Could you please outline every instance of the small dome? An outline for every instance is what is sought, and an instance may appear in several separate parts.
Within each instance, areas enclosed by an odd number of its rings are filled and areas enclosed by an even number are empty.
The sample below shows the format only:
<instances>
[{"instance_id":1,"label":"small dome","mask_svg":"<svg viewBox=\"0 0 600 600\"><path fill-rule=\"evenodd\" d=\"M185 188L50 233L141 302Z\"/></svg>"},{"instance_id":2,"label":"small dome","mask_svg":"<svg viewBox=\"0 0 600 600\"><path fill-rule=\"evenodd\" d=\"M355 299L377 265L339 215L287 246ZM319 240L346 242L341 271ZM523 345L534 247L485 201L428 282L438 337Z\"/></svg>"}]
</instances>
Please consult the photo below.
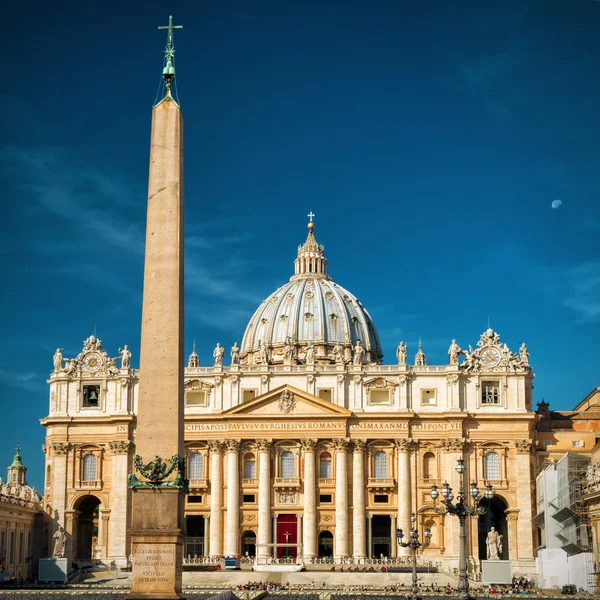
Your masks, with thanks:
<instances>
[{"instance_id":1,"label":"small dome","mask_svg":"<svg viewBox=\"0 0 600 600\"><path fill-rule=\"evenodd\" d=\"M283 363L286 341L293 347L295 361L302 363L308 346L314 344L316 363L334 362L334 346L342 346L348 363L353 349L359 339L364 348L366 363L380 363L382 358L380 343L373 321L367 311L352 293L332 281L326 271L327 262L324 256L324 248L314 239L314 224L310 223L306 243L298 247L298 256L295 262L295 272L290 281L275 291L261 303L247 326L243 339L240 354L242 362L247 364L264 363L266 353L270 364Z\"/></svg>"}]
</instances>

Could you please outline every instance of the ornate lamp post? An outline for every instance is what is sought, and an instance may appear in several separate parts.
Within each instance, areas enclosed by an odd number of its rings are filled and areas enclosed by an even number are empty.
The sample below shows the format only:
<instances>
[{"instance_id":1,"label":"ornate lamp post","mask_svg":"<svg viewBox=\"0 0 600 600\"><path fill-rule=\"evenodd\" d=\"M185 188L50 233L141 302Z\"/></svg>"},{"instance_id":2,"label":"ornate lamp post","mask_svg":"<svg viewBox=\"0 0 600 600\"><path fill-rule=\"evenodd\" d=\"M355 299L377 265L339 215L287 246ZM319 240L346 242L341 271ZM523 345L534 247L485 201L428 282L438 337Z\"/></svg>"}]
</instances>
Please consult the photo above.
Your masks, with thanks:
<instances>
[{"instance_id":1,"label":"ornate lamp post","mask_svg":"<svg viewBox=\"0 0 600 600\"><path fill-rule=\"evenodd\" d=\"M454 496L448 482L444 483L441 491L443 508L436 506L436 501L439 495L436 484L431 485L430 496L434 503L434 510L440 514L450 514L458 516L460 525L459 581L458 588L458 597L464 599L475 598L469 592L469 584L467 575L466 554L466 530L465 525L467 516L481 515L487 513L487 508L478 504L482 498L476 483L472 482L470 486L469 493L473 501L472 505L468 505L469 499L464 490L463 479L465 467L463 458L457 460L456 470L459 474L459 488L456 502L453 503ZM488 482L484 496L488 501L495 497L491 486Z\"/></svg>"},{"instance_id":2,"label":"ornate lamp post","mask_svg":"<svg viewBox=\"0 0 600 600\"><path fill-rule=\"evenodd\" d=\"M412 557L412 578L411 597L416 600L418 597L417 564L417 552L419 548L425 548L429 546L432 534L429 528L424 529L424 536L426 539L423 543L418 540L419 534L416 525L416 517L414 513L411 514L411 528L409 534L409 542L404 542L403 540L404 534L402 529L396 529L396 537L399 547L407 547L411 549Z\"/></svg>"}]
</instances>

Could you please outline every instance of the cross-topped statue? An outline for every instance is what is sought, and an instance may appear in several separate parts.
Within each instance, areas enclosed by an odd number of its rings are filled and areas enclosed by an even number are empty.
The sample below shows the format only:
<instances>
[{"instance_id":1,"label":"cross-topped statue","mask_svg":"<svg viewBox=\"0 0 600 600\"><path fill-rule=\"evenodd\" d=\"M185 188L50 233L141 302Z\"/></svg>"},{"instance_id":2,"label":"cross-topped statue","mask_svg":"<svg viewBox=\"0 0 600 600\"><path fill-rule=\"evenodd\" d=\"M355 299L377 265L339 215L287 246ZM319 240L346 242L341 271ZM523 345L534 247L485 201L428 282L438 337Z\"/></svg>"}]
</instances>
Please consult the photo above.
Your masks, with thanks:
<instances>
[{"instance_id":1,"label":"cross-topped statue","mask_svg":"<svg viewBox=\"0 0 600 600\"><path fill-rule=\"evenodd\" d=\"M317 216L311 211L307 216L309 217L311 223L312 221L313 223L313 217Z\"/></svg>"},{"instance_id":2,"label":"cross-topped statue","mask_svg":"<svg viewBox=\"0 0 600 600\"><path fill-rule=\"evenodd\" d=\"M172 16L169 16L169 24L166 26L159 26L158 30L168 30L167 43L165 49L165 66L163 70L163 77L167 90L168 95L170 95L170 89L175 79L174 55L175 51L173 43L173 29L183 29L183 26L174 26L172 23Z\"/></svg>"}]
</instances>

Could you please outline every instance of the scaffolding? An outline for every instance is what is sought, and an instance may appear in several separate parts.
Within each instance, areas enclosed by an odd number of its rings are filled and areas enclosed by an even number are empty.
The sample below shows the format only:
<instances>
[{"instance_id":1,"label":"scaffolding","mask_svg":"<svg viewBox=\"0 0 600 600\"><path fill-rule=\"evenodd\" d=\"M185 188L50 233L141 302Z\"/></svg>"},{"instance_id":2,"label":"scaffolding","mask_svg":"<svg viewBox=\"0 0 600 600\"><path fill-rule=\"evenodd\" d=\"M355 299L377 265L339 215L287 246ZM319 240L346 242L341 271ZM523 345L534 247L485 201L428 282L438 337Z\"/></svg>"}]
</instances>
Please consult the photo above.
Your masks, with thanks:
<instances>
[{"instance_id":1,"label":"scaffolding","mask_svg":"<svg viewBox=\"0 0 600 600\"><path fill-rule=\"evenodd\" d=\"M583 501L586 471L591 458L569 452L556 463L557 477L557 484L556 497L553 503L558 510L551 516L559 526L557 537L560 541L560 546L567 554L572 555L582 552L590 552L592 544L591 525L588 509Z\"/></svg>"}]
</instances>

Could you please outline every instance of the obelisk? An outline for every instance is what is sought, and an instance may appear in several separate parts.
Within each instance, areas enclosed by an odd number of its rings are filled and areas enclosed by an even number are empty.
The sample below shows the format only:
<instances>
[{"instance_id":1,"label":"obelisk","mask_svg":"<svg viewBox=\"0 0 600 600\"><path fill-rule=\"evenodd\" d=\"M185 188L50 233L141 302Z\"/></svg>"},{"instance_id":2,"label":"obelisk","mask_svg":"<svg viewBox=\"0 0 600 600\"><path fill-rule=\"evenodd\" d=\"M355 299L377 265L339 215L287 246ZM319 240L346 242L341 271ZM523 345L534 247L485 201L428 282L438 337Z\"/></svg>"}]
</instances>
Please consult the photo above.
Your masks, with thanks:
<instances>
[{"instance_id":1,"label":"obelisk","mask_svg":"<svg viewBox=\"0 0 600 600\"><path fill-rule=\"evenodd\" d=\"M183 122L180 108L172 96L171 89L175 76L172 17L169 21L163 75L166 95L153 107L152 116L141 336L139 388L134 464L128 486L133 489L132 518L130 531L133 561L130 599L181 599L184 532L183 521L185 488L183 466L183 425L184 419L183 396L184 275L183 230Z\"/></svg>"}]
</instances>

